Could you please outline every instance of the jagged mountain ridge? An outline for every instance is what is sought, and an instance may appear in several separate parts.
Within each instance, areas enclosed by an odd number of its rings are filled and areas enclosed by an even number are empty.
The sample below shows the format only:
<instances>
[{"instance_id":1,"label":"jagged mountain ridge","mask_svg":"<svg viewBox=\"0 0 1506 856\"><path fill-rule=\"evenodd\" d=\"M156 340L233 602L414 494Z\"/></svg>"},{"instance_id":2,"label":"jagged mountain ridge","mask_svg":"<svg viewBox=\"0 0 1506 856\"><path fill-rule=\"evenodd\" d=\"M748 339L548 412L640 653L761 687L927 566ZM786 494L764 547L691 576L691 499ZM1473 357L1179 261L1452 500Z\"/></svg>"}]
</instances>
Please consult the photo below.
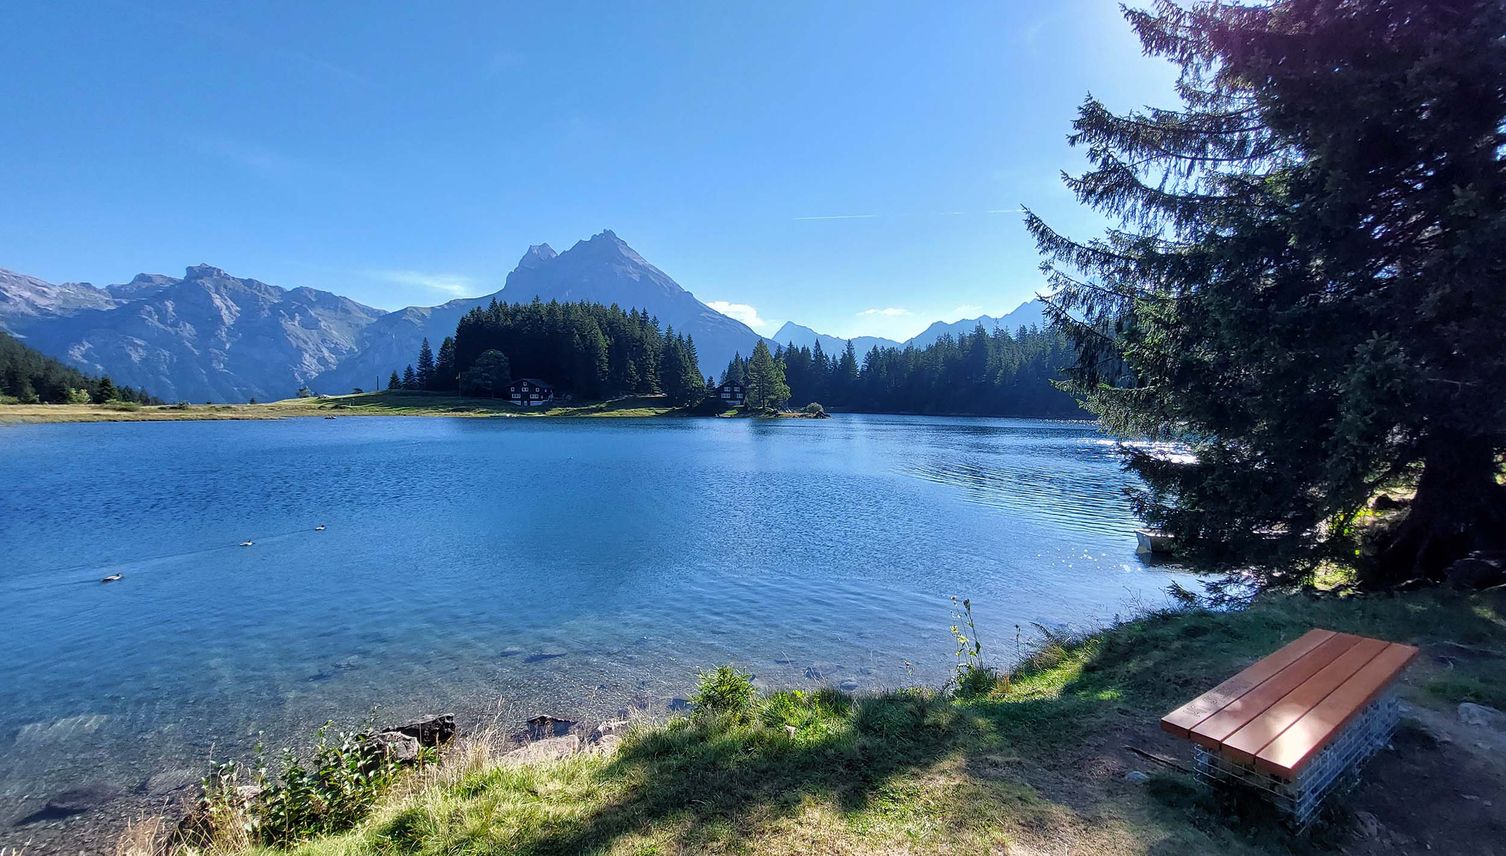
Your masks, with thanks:
<instances>
[{"instance_id":1,"label":"jagged mountain ridge","mask_svg":"<svg viewBox=\"0 0 1506 856\"><path fill-rule=\"evenodd\" d=\"M142 273L126 283L99 288L87 283L56 284L0 269L0 326L24 339L27 344L89 373L108 374L118 383L140 387L165 400L225 402L289 397L303 384L320 393L337 394L383 386L390 372L413 362L424 337L436 348L469 310L493 301L526 302L533 300L588 301L644 310L696 341L703 373L716 376L736 352L748 357L761 336L746 325L710 308L608 230L558 253L546 243L530 246L498 292L437 305L383 312L329 292L306 288L288 289L234 276L208 265L191 266L182 278ZM876 346L924 345L947 333L963 336L980 323L987 329L1044 324L1038 301L1030 301L1007 315L936 324L905 344L877 337L858 337L853 344L861 354ZM822 348L836 355L847 342L790 322L768 341L770 346L822 342Z\"/></svg>"},{"instance_id":2,"label":"jagged mountain ridge","mask_svg":"<svg viewBox=\"0 0 1506 856\"><path fill-rule=\"evenodd\" d=\"M783 346L814 347L818 341L826 354L839 354L845 349L847 341L839 337L820 333L808 327L787 321L772 338ZM856 353L861 356L876 347L888 348L904 346L900 342L882 337L858 336L851 339Z\"/></svg>"},{"instance_id":3,"label":"jagged mountain ridge","mask_svg":"<svg viewBox=\"0 0 1506 856\"><path fill-rule=\"evenodd\" d=\"M459 319L473 308L487 305L493 300L523 304L536 298L546 301L574 302L585 301L649 311L662 325L691 336L696 344L702 373L717 375L735 353L750 354L760 335L746 325L713 310L640 255L608 229L559 253L547 244L531 245L498 292L475 298L458 299L436 307L408 307L378 319L360 335L359 353L315 380L312 389L325 393L339 393L384 382L391 372L413 362L424 337L436 348L445 336L453 335Z\"/></svg>"},{"instance_id":4,"label":"jagged mountain ridge","mask_svg":"<svg viewBox=\"0 0 1506 856\"><path fill-rule=\"evenodd\" d=\"M339 295L307 288L284 289L255 280L234 277L208 264L189 267L182 278L143 274L124 286L98 289L101 304L31 317L18 331L30 346L92 374L107 374L117 383L144 388L161 399L217 402L283 398L356 351L356 334L383 313Z\"/></svg>"}]
</instances>

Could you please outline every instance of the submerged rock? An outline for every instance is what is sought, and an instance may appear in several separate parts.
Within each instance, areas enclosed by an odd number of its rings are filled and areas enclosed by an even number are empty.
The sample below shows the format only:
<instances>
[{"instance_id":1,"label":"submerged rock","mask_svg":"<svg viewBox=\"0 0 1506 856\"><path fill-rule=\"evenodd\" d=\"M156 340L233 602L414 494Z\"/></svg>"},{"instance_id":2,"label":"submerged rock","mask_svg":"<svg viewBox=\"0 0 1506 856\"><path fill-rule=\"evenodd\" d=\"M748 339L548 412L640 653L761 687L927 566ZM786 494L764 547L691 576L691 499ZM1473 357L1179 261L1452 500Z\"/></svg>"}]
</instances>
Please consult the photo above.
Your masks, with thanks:
<instances>
[{"instance_id":1,"label":"submerged rock","mask_svg":"<svg viewBox=\"0 0 1506 856\"><path fill-rule=\"evenodd\" d=\"M173 769L159 772L144 780L138 790L152 796L164 796L198 786L203 778L190 769Z\"/></svg>"},{"instance_id":2,"label":"submerged rock","mask_svg":"<svg viewBox=\"0 0 1506 856\"><path fill-rule=\"evenodd\" d=\"M106 783L93 782L65 790L54 795L46 801L43 807L17 822L18 826L37 822L60 819L92 811L102 807L122 794L122 789Z\"/></svg>"},{"instance_id":3,"label":"submerged rock","mask_svg":"<svg viewBox=\"0 0 1506 856\"><path fill-rule=\"evenodd\" d=\"M548 715L539 715L528 719L528 735L531 740L541 740L547 738L558 737L570 734L577 724L576 721Z\"/></svg>"}]
</instances>

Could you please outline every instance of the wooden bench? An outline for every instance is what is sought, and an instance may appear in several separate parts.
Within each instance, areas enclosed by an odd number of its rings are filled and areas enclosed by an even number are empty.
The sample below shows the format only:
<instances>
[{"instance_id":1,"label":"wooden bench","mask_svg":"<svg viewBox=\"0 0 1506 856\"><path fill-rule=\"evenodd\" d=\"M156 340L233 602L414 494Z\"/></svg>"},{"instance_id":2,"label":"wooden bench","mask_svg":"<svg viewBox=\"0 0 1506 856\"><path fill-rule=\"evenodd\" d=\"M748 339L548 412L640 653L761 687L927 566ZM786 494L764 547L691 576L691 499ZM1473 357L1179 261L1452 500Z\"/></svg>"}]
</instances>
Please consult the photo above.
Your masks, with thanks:
<instances>
[{"instance_id":1,"label":"wooden bench","mask_svg":"<svg viewBox=\"0 0 1506 856\"><path fill-rule=\"evenodd\" d=\"M1351 749L1346 745L1336 763L1344 767L1356 765L1386 741L1395 725L1394 702L1388 716L1375 717L1377 705L1418 651L1415 647L1326 630L1314 629L1162 718L1162 728L1199 746L1199 772L1226 779L1228 772L1247 781L1267 776L1272 781L1266 788L1296 801L1293 810L1314 808L1340 771L1322 773L1322 782L1303 783L1308 767L1343 738L1348 728L1359 719L1374 732Z\"/></svg>"}]
</instances>

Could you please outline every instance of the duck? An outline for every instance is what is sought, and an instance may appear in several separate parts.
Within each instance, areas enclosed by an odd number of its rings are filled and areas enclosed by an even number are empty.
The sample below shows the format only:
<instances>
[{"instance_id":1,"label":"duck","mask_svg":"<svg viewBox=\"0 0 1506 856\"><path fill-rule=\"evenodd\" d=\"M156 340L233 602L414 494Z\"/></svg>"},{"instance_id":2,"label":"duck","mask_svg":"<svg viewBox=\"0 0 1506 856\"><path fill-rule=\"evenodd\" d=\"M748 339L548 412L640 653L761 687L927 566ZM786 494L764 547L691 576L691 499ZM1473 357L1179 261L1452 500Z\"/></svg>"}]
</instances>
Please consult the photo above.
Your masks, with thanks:
<instances>
[{"instance_id":1,"label":"duck","mask_svg":"<svg viewBox=\"0 0 1506 856\"><path fill-rule=\"evenodd\" d=\"M111 574L101 579L100 583L109 583L121 580L124 574L118 573Z\"/></svg>"},{"instance_id":2,"label":"duck","mask_svg":"<svg viewBox=\"0 0 1506 856\"><path fill-rule=\"evenodd\" d=\"M326 530L326 526L323 524L319 524L314 527L314 531L321 532Z\"/></svg>"},{"instance_id":3,"label":"duck","mask_svg":"<svg viewBox=\"0 0 1506 856\"><path fill-rule=\"evenodd\" d=\"M240 546L245 547L249 547L253 546L254 542L248 539L240 543Z\"/></svg>"}]
</instances>

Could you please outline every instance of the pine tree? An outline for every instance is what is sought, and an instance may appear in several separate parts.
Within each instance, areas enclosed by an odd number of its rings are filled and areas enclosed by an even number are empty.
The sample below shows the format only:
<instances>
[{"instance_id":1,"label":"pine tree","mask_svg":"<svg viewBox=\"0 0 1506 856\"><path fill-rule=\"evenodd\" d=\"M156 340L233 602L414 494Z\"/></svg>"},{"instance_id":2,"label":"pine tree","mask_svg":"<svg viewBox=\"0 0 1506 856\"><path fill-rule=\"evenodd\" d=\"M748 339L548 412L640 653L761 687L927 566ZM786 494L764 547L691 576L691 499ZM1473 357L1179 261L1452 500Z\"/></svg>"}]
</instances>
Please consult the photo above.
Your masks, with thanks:
<instances>
[{"instance_id":1,"label":"pine tree","mask_svg":"<svg viewBox=\"0 0 1506 856\"><path fill-rule=\"evenodd\" d=\"M735 353L721 377L721 383L732 382L742 384L747 383L747 366L740 353Z\"/></svg>"},{"instance_id":2,"label":"pine tree","mask_svg":"<svg viewBox=\"0 0 1506 856\"><path fill-rule=\"evenodd\" d=\"M433 374L429 388L438 391L453 391L457 389L458 376L455 363L455 344L453 336L446 336L442 341L434 367Z\"/></svg>"},{"instance_id":3,"label":"pine tree","mask_svg":"<svg viewBox=\"0 0 1506 856\"><path fill-rule=\"evenodd\" d=\"M765 342L761 340L756 343L747 367L747 383L746 405L748 409L756 411L781 408L789 401L790 391L786 383L783 363L775 360Z\"/></svg>"},{"instance_id":4,"label":"pine tree","mask_svg":"<svg viewBox=\"0 0 1506 856\"><path fill-rule=\"evenodd\" d=\"M401 388L401 382L397 371L395 369L391 374L388 381L387 388L389 390L397 390Z\"/></svg>"},{"instance_id":5,"label":"pine tree","mask_svg":"<svg viewBox=\"0 0 1506 856\"><path fill-rule=\"evenodd\" d=\"M408 364L404 370L402 378L402 388L405 390L414 390L418 389L417 379L415 370L412 364Z\"/></svg>"},{"instance_id":6,"label":"pine tree","mask_svg":"<svg viewBox=\"0 0 1506 856\"><path fill-rule=\"evenodd\" d=\"M119 397L114 384L108 376L102 376L99 381L92 394L91 399L96 404L104 403L115 399Z\"/></svg>"},{"instance_id":7,"label":"pine tree","mask_svg":"<svg viewBox=\"0 0 1506 856\"><path fill-rule=\"evenodd\" d=\"M428 390L433 388L435 373L435 362L434 355L427 337L423 337L417 360L417 365L415 374L416 388Z\"/></svg>"},{"instance_id":8,"label":"pine tree","mask_svg":"<svg viewBox=\"0 0 1506 856\"><path fill-rule=\"evenodd\" d=\"M1361 542L1363 579L1378 586L1416 577L1436 578L1468 549L1506 546L1506 491L1496 479L1506 437L1506 249L1506 5L1497 0L1421 2L1278 0L1256 5L1160 0L1151 11L1126 11L1147 52L1180 64L1180 107L1115 114L1091 97L1081 106L1070 141L1087 148L1092 168L1067 183L1080 200L1120 221L1099 240L1075 242L1029 214L1026 223L1053 264L1051 317L1070 330L1078 353L1070 386L1112 431L1184 442L1195 452L1187 458L1129 449L1126 462L1147 484L1135 498L1137 512L1203 556L1261 569L1269 582L1302 581L1322 559L1355 557L1355 518L1378 489L1415 482L1415 495L1400 524Z\"/></svg>"}]
</instances>

